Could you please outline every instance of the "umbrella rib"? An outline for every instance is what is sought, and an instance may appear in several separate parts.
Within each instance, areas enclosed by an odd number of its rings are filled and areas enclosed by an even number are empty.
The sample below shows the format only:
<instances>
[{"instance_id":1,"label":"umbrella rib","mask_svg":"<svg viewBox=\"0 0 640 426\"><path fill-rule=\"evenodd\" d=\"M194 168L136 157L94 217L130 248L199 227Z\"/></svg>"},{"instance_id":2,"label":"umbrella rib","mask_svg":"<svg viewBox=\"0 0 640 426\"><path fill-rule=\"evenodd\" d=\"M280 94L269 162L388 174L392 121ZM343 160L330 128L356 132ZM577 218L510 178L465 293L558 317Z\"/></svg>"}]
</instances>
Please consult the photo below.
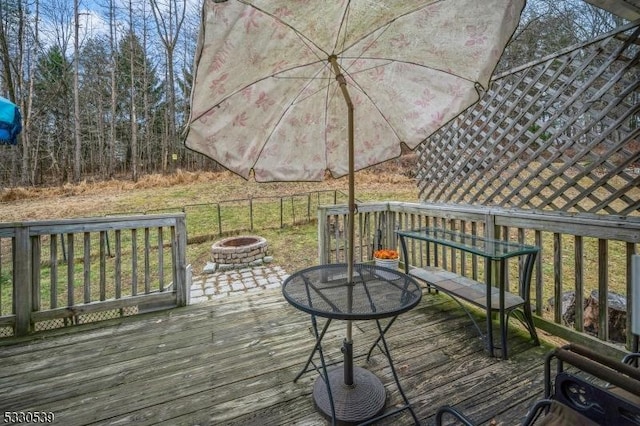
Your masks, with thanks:
<instances>
[{"instance_id":1,"label":"umbrella rib","mask_svg":"<svg viewBox=\"0 0 640 426\"><path fill-rule=\"evenodd\" d=\"M365 90L357 83L356 79L354 79L348 71L341 67L342 70L348 75L349 75L350 79L353 84L360 92L366 96L378 112L382 118L387 124L393 133L399 141L402 141L398 133L389 121L378 107L378 106ZM329 102L328 101L328 97L329 93L327 91L327 101L325 105L328 107ZM327 117L329 113L325 113L325 117Z\"/></svg>"},{"instance_id":2,"label":"umbrella rib","mask_svg":"<svg viewBox=\"0 0 640 426\"><path fill-rule=\"evenodd\" d=\"M351 0L348 1L343 12L342 18L339 25L335 43L334 44L334 53L338 48L340 35L344 26L346 27L349 15L350 10L350 6ZM342 40L343 46L346 41L346 29L343 35L343 42ZM341 50L344 51L344 48Z\"/></svg>"},{"instance_id":3,"label":"umbrella rib","mask_svg":"<svg viewBox=\"0 0 640 426\"><path fill-rule=\"evenodd\" d=\"M230 98L240 93L249 87L254 85L259 82L263 81L269 78L294 79L300 78L303 79L311 79L309 80L317 79L317 77L283 77L278 75L280 74L291 71L296 69L310 66L315 64L324 62L324 60L320 59L318 61L300 65L297 65L293 67L281 70L274 74L267 75L261 78L254 80L242 87L236 90L218 101L217 103L201 113L190 120L191 122L196 121L206 115L215 108L219 108L221 104Z\"/></svg>"},{"instance_id":4,"label":"umbrella rib","mask_svg":"<svg viewBox=\"0 0 640 426\"><path fill-rule=\"evenodd\" d=\"M432 6L433 4L442 2L445 0L437 0L432 3L426 4L409 10L402 14L394 17L390 20L382 24L376 28L364 34L358 39L353 41L350 45L343 48L340 53L336 52L335 54L340 58L341 54L351 48L370 35L383 28L386 27L388 28L392 23L405 16L409 15L418 11L419 10ZM346 36L346 29L345 31L345 38ZM337 39L336 44L337 46Z\"/></svg>"},{"instance_id":5,"label":"umbrella rib","mask_svg":"<svg viewBox=\"0 0 640 426\"><path fill-rule=\"evenodd\" d=\"M355 75L355 74L379 67L388 65L393 62L398 63L411 65L427 69L438 72L444 74L476 84L477 81L451 72L444 69L436 68L431 66L410 61L399 60L391 58L377 57L368 57L362 56L354 57L344 56L341 58L355 60L359 59L381 61L388 61L388 63L383 64L370 67L370 68L360 70L355 73L349 73L349 75Z\"/></svg>"},{"instance_id":6,"label":"umbrella rib","mask_svg":"<svg viewBox=\"0 0 640 426\"><path fill-rule=\"evenodd\" d=\"M263 145L260 151L262 152L275 132L275 130L282 121L284 117L287 113L300 98L300 96L304 91L317 77L313 77L301 88L299 92L291 101L286 108L284 108L282 113L269 132ZM325 70L326 70L326 66L317 71L316 76ZM318 91L314 92L314 94L319 92L324 89L319 89ZM326 87L330 87L329 83ZM332 81L329 78L328 81ZM307 97L302 99L307 99ZM258 154L258 159L260 156ZM326 118L326 111L325 116Z\"/></svg>"},{"instance_id":7,"label":"umbrella rib","mask_svg":"<svg viewBox=\"0 0 640 426\"><path fill-rule=\"evenodd\" d=\"M294 27L281 19L277 16L251 3L247 0L239 0L237 1L253 8L258 11L270 17L288 28L296 34L302 39L310 44L314 46L319 50L323 52L328 56L329 54L326 52L309 38L300 32Z\"/></svg>"}]
</instances>

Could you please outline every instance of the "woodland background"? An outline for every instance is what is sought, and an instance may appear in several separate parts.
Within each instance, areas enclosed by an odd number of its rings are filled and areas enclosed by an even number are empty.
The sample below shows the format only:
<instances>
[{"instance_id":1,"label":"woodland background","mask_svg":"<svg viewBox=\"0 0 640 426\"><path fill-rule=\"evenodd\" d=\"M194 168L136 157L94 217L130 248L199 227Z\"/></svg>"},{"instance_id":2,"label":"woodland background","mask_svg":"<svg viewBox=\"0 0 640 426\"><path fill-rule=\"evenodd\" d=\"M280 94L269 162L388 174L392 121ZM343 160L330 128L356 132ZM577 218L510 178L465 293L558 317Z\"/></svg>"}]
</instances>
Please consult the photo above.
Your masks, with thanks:
<instances>
[{"instance_id":1,"label":"woodland background","mask_svg":"<svg viewBox=\"0 0 640 426\"><path fill-rule=\"evenodd\" d=\"M137 182L142 176L157 173L172 173L178 170L215 171L223 169L213 161L184 147L184 127L188 118L194 54L200 23L202 0L0 0L0 94L19 105L23 116L23 131L16 146L0 145L0 188L61 185L67 183L125 178ZM587 41L624 23L620 18L579 0L529 0L518 28L499 64L497 72L510 69L577 43Z\"/></svg>"}]
</instances>

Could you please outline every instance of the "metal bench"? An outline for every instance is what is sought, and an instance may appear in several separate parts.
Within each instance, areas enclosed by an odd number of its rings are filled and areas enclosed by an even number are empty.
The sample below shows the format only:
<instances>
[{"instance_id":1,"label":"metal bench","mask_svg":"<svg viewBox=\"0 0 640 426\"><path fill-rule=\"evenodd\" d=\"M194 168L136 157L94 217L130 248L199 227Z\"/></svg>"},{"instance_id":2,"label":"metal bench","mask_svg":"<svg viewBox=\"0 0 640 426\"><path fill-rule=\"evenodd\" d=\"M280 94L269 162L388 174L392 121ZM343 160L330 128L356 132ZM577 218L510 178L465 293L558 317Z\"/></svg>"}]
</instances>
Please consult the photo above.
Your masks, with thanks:
<instances>
[{"instance_id":1,"label":"metal bench","mask_svg":"<svg viewBox=\"0 0 640 426\"><path fill-rule=\"evenodd\" d=\"M408 274L426 283L429 288L433 288L450 296L462 307L472 321L481 337L487 338L472 314L460 301L465 301L483 309L487 312L493 312L500 313L500 305L499 288L490 286L491 298L486 297L488 285L437 267L427 266L422 268L410 268ZM534 343L538 346L539 342L533 321L528 295L528 286L525 287L525 299L519 295L504 291L504 318L501 324L502 345L506 356L506 338L509 317L514 313L520 314L518 318L529 332Z\"/></svg>"}]
</instances>

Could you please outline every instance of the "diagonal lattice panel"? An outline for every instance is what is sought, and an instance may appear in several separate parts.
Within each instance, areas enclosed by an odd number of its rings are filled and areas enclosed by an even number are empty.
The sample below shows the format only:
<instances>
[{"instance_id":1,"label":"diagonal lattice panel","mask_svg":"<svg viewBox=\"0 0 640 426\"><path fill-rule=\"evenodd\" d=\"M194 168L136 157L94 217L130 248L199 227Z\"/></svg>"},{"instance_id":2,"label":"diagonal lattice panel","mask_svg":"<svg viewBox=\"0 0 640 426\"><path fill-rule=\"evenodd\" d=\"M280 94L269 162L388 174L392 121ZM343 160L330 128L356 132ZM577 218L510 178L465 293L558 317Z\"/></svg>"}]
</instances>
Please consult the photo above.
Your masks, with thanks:
<instances>
[{"instance_id":1,"label":"diagonal lattice panel","mask_svg":"<svg viewBox=\"0 0 640 426\"><path fill-rule=\"evenodd\" d=\"M478 103L427 139L417 150L420 196L423 201L489 205L559 211L623 215L639 215L640 208L640 24L636 22L588 43L570 48L542 60L515 69L494 78L490 87Z\"/></svg>"}]
</instances>

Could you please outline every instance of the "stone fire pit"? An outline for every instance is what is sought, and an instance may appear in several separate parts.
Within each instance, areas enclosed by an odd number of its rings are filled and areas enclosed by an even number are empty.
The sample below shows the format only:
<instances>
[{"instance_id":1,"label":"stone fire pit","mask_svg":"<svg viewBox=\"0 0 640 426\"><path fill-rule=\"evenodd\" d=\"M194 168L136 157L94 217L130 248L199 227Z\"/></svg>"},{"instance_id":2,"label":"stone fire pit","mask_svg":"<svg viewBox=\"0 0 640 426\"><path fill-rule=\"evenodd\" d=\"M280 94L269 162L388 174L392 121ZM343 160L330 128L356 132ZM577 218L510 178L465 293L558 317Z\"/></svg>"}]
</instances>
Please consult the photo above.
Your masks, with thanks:
<instances>
[{"instance_id":1,"label":"stone fire pit","mask_svg":"<svg viewBox=\"0 0 640 426\"><path fill-rule=\"evenodd\" d=\"M234 269L250 266L258 266L264 263L268 263L272 260L267 254L268 244L265 238L257 236L234 236L218 241L212 245L212 259L219 270Z\"/></svg>"}]
</instances>

